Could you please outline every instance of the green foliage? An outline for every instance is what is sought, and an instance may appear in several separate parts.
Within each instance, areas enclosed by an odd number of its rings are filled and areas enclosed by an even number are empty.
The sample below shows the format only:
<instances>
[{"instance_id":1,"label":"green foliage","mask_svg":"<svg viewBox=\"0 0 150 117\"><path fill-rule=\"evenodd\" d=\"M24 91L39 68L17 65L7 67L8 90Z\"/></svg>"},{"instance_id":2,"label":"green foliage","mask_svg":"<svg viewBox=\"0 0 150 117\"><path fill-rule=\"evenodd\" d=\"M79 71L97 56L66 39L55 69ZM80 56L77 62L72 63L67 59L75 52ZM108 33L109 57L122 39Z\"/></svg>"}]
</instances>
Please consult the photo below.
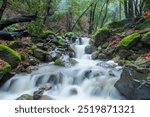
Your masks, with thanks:
<instances>
[{"instance_id":1,"label":"green foliage","mask_svg":"<svg viewBox=\"0 0 150 117\"><path fill-rule=\"evenodd\" d=\"M22 52L23 53L19 53L19 55L22 61L23 59L23 62L26 58L26 54Z\"/></svg>"},{"instance_id":2,"label":"green foliage","mask_svg":"<svg viewBox=\"0 0 150 117\"><path fill-rule=\"evenodd\" d=\"M2 62L4 62L4 66L2 67L0 67L0 74L4 74L10 71L11 69L11 65L4 61Z\"/></svg>"},{"instance_id":3,"label":"green foliage","mask_svg":"<svg viewBox=\"0 0 150 117\"><path fill-rule=\"evenodd\" d=\"M150 32L149 32L145 34L144 35L142 39L143 42L150 42Z\"/></svg>"},{"instance_id":4,"label":"green foliage","mask_svg":"<svg viewBox=\"0 0 150 117\"><path fill-rule=\"evenodd\" d=\"M19 62L21 62L21 58L19 54L7 46L0 44L0 58L4 60L9 63L12 67L16 67L14 66L18 65Z\"/></svg>"},{"instance_id":5,"label":"green foliage","mask_svg":"<svg viewBox=\"0 0 150 117\"><path fill-rule=\"evenodd\" d=\"M140 38L141 37L139 33L134 33L132 34L127 36L120 41L119 46L129 48L135 44Z\"/></svg>"}]
</instances>

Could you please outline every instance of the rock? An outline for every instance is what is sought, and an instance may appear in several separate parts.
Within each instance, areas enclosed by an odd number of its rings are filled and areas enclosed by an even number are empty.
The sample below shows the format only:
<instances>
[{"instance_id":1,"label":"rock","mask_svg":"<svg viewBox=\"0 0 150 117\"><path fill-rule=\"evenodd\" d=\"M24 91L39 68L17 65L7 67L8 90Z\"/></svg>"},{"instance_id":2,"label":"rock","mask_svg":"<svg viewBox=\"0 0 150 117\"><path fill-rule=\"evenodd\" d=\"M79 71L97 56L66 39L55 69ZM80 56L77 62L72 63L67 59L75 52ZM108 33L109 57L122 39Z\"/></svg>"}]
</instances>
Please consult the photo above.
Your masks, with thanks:
<instances>
[{"instance_id":1,"label":"rock","mask_svg":"<svg viewBox=\"0 0 150 117\"><path fill-rule=\"evenodd\" d=\"M10 48L4 45L1 45L0 43L0 58L5 61L9 63L10 64L12 68L14 68L21 62L21 58L19 54Z\"/></svg>"},{"instance_id":2,"label":"rock","mask_svg":"<svg viewBox=\"0 0 150 117\"><path fill-rule=\"evenodd\" d=\"M120 55L120 59L127 59L127 57L131 55L130 51L129 51L125 49L120 49L118 52L119 57Z\"/></svg>"},{"instance_id":3,"label":"rock","mask_svg":"<svg viewBox=\"0 0 150 117\"><path fill-rule=\"evenodd\" d=\"M44 90L47 91L51 89L52 88L52 84L48 83L45 84L39 87L40 90Z\"/></svg>"},{"instance_id":4,"label":"rock","mask_svg":"<svg viewBox=\"0 0 150 117\"><path fill-rule=\"evenodd\" d=\"M78 63L75 59L71 58L67 55L62 55L61 57L55 60L55 65L67 67L70 67Z\"/></svg>"},{"instance_id":5,"label":"rock","mask_svg":"<svg viewBox=\"0 0 150 117\"><path fill-rule=\"evenodd\" d=\"M100 45L98 48L98 52L101 53L103 49L102 48Z\"/></svg>"},{"instance_id":6,"label":"rock","mask_svg":"<svg viewBox=\"0 0 150 117\"><path fill-rule=\"evenodd\" d=\"M47 83L49 83L53 85L54 85L62 83L63 75L62 73L59 73L55 74L51 74L48 79Z\"/></svg>"},{"instance_id":7,"label":"rock","mask_svg":"<svg viewBox=\"0 0 150 117\"><path fill-rule=\"evenodd\" d=\"M42 95L44 96L41 96L40 100L54 100L54 99L46 95Z\"/></svg>"},{"instance_id":8,"label":"rock","mask_svg":"<svg viewBox=\"0 0 150 117\"><path fill-rule=\"evenodd\" d=\"M94 60L98 58L99 53L100 52L96 51L94 53L93 51L91 58Z\"/></svg>"},{"instance_id":9,"label":"rock","mask_svg":"<svg viewBox=\"0 0 150 117\"><path fill-rule=\"evenodd\" d=\"M28 43L19 41L11 41L8 45L9 47L13 49L22 48L30 47L30 45Z\"/></svg>"},{"instance_id":10,"label":"rock","mask_svg":"<svg viewBox=\"0 0 150 117\"><path fill-rule=\"evenodd\" d=\"M125 96L127 99L138 100L143 100L150 99L150 69L137 67L138 66L129 65L127 66L123 69L122 75L121 73L121 77L115 84L115 86L121 94Z\"/></svg>"},{"instance_id":11,"label":"rock","mask_svg":"<svg viewBox=\"0 0 150 117\"><path fill-rule=\"evenodd\" d=\"M0 81L3 76L5 74L9 72L10 72L11 68L11 66L6 62L2 60L0 60L1 63L2 61L3 65L0 65Z\"/></svg>"},{"instance_id":12,"label":"rock","mask_svg":"<svg viewBox=\"0 0 150 117\"><path fill-rule=\"evenodd\" d=\"M120 41L119 44L120 47L124 47L128 49L129 49L135 46L137 43L141 38L140 34L138 33L134 33L132 34L127 36Z\"/></svg>"},{"instance_id":13,"label":"rock","mask_svg":"<svg viewBox=\"0 0 150 117\"><path fill-rule=\"evenodd\" d=\"M28 57L27 61L28 60L31 66L32 65L35 66L33 65L37 65L41 62L39 60L32 56L28 56Z\"/></svg>"},{"instance_id":14,"label":"rock","mask_svg":"<svg viewBox=\"0 0 150 117\"><path fill-rule=\"evenodd\" d=\"M54 59L54 61L59 58L61 57L61 52L56 51L52 51L49 53L52 58L53 61Z\"/></svg>"},{"instance_id":15,"label":"rock","mask_svg":"<svg viewBox=\"0 0 150 117\"><path fill-rule=\"evenodd\" d=\"M34 49L34 50L33 54L34 52L33 56L43 62L51 62L52 60L52 59L51 55L47 52L43 50L39 49Z\"/></svg>"},{"instance_id":16,"label":"rock","mask_svg":"<svg viewBox=\"0 0 150 117\"><path fill-rule=\"evenodd\" d=\"M36 44L37 48L42 49L43 49L44 45L44 43L38 43Z\"/></svg>"},{"instance_id":17,"label":"rock","mask_svg":"<svg viewBox=\"0 0 150 117\"><path fill-rule=\"evenodd\" d=\"M105 41L106 43L108 39L110 36L110 30L108 28L104 27L99 29L98 29L94 35L93 38L94 36L94 45L97 47L105 43Z\"/></svg>"},{"instance_id":18,"label":"rock","mask_svg":"<svg viewBox=\"0 0 150 117\"><path fill-rule=\"evenodd\" d=\"M110 76L115 77L116 76L111 69L110 71L109 69L108 74Z\"/></svg>"},{"instance_id":19,"label":"rock","mask_svg":"<svg viewBox=\"0 0 150 117\"><path fill-rule=\"evenodd\" d=\"M85 53L88 54L92 54L95 50L95 48L93 46L89 45L85 47Z\"/></svg>"},{"instance_id":20,"label":"rock","mask_svg":"<svg viewBox=\"0 0 150 117\"><path fill-rule=\"evenodd\" d=\"M145 34L144 34L143 38L141 40L143 43L150 44L150 32L149 32Z\"/></svg>"},{"instance_id":21,"label":"rock","mask_svg":"<svg viewBox=\"0 0 150 117\"><path fill-rule=\"evenodd\" d=\"M5 74L1 76L0 83L0 87L4 85L6 81L7 81L15 75L13 74L8 72L8 73Z\"/></svg>"},{"instance_id":22,"label":"rock","mask_svg":"<svg viewBox=\"0 0 150 117\"><path fill-rule=\"evenodd\" d=\"M105 54L101 53L98 55L98 59L106 59L107 57Z\"/></svg>"},{"instance_id":23,"label":"rock","mask_svg":"<svg viewBox=\"0 0 150 117\"><path fill-rule=\"evenodd\" d=\"M106 42L102 45L102 49L106 49L108 47L109 43L107 42Z\"/></svg>"},{"instance_id":24,"label":"rock","mask_svg":"<svg viewBox=\"0 0 150 117\"><path fill-rule=\"evenodd\" d=\"M44 92L44 90L43 89L39 89L33 93L33 100L40 100Z\"/></svg>"},{"instance_id":25,"label":"rock","mask_svg":"<svg viewBox=\"0 0 150 117\"><path fill-rule=\"evenodd\" d=\"M28 94L24 94L22 95L15 100L33 100L33 96L32 96Z\"/></svg>"},{"instance_id":26,"label":"rock","mask_svg":"<svg viewBox=\"0 0 150 117\"><path fill-rule=\"evenodd\" d=\"M35 49L34 52L34 57L35 57L41 61L45 61L46 56L47 52L40 49Z\"/></svg>"}]
</instances>

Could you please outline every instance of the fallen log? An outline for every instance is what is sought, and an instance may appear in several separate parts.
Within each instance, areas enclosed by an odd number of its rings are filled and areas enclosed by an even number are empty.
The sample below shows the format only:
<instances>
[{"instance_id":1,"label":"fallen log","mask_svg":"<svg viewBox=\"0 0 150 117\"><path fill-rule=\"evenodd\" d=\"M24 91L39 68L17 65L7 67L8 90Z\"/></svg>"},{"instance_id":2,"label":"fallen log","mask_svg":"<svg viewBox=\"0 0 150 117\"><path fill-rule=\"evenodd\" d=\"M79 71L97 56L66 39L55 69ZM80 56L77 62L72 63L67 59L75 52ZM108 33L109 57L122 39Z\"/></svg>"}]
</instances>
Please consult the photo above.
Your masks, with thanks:
<instances>
[{"instance_id":1,"label":"fallen log","mask_svg":"<svg viewBox=\"0 0 150 117\"><path fill-rule=\"evenodd\" d=\"M37 16L36 14L34 15L24 15L16 17L10 19L6 19L6 20L0 22L0 30L3 30L4 28L13 24L26 22L30 22L34 20L36 20Z\"/></svg>"}]
</instances>

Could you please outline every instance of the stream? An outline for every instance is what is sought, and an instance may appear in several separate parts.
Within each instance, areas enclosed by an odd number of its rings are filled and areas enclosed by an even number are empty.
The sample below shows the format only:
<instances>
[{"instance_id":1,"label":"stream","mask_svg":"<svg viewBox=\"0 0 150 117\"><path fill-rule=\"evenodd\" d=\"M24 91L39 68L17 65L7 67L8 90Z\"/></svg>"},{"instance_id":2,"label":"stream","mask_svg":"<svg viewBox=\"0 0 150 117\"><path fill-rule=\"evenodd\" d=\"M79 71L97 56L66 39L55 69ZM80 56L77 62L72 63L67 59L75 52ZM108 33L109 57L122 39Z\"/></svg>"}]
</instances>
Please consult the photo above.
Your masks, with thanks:
<instances>
[{"instance_id":1,"label":"stream","mask_svg":"<svg viewBox=\"0 0 150 117\"><path fill-rule=\"evenodd\" d=\"M124 99L124 97L122 97L114 86L115 82L120 78L121 71L121 67L116 65L117 64L110 60L110 61L91 60L91 55L89 54L85 54L85 48L89 43L89 38L83 37L82 40L82 45L79 44L78 40L76 41L75 46L76 58L74 58L74 59L79 62L75 65L71 67L66 67L56 66L53 62L39 65L39 70L35 71L30 74L23 73L15 75L15 76L6 82L0 90L0 99L15 99L22 95L23 94L31 94L34 92L33 91L37 90L39 86L43 84L50 83L52 84L52 89L44 92L44 95L46 95L53 98L53 99L62 100L91 99L109 99L107 100L116 99Z\"/></svg>"}]
</instances>

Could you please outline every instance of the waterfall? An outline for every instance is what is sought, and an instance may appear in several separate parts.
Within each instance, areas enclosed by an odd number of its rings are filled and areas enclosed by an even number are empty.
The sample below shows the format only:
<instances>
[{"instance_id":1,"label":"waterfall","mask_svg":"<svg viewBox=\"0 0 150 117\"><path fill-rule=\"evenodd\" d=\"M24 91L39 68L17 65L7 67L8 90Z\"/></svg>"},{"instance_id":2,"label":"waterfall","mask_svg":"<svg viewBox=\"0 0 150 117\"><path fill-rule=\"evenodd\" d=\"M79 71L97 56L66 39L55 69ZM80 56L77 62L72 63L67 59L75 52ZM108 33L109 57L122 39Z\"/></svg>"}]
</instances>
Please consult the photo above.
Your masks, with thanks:
<instances>
[{"instance_id":1,"label":"waterfall","mask_svg":"<svg viewBox=\"0 0 150 117\"><path fill-rule=\"evenodd\" d=\"M34 73L28 74L20 74L16 75L5 83L3 87L0 90L1 96L0 94L0 99L15 99L21 95L24 94L32 94L37 88L43 84L50 83L52 84L52 89L44 92L44 95L50 96L54 99L64 99L62 100L68 99L66 100L75 99L124 99L115 88L114 86L115 82L119 79L121 71L118 70L118 66L114 67L110 67L114 65L112 64L118 65L112 61L91 60L91 55L89 54L85 54L85 48L89 43L89 38L84 37L81 41L83 42L79 44L79 40L76 41L75 46L76 58L73 58L79 63L74 66L68 68L54 65L54 63L44 64L39 66L39 70L32 72ZM112 76L110 72L114 74Z\"/></svg>"}]
</instances>

